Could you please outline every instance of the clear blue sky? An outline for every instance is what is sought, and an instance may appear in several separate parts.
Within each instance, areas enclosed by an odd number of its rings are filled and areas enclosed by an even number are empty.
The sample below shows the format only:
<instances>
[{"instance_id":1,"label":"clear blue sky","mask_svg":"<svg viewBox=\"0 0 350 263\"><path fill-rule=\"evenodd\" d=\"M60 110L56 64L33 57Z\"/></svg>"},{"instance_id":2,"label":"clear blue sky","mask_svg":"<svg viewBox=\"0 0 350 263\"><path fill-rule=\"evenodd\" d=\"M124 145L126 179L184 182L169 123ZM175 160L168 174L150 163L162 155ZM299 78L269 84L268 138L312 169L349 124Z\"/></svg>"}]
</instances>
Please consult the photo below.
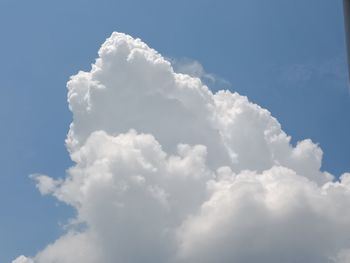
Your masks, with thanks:
<instances>
[{"instance_id":1,"label":"clear blue sky","mask_svg":"<svg viewBox=\"0 0 350 263\"><path fill-rule=\"evenodd\" d=\"M231 89L248 96L251 100L268 109L280 122L284 130L293 137L293 143L307 137L319 143L324 151L324 169L337 175L350 170L350 98L347 84L345 44L342 15L342 0L232 0L228 1L214 0L145 1L71 0L52 1L48 0L21 1L15 0L0 0L0 27L1 83L0 110L1 124L0 135L2 142L0 150L1 162L0 189L0 262L8 262L21 254L32 255L49 242L55 240L62 231L59 222L65 223L73 211L49 197L41 197L28 175L34 173L44 173L54 177L62 176L71 163L63 143L71 118L66 101L66 80L79 70L88 70L95 58L98 48L113 31L121 31L140 38L165 56L175 58L190 58L200 61L207 72L216 74L231 82Z\"/></svg>"}]
</instances>

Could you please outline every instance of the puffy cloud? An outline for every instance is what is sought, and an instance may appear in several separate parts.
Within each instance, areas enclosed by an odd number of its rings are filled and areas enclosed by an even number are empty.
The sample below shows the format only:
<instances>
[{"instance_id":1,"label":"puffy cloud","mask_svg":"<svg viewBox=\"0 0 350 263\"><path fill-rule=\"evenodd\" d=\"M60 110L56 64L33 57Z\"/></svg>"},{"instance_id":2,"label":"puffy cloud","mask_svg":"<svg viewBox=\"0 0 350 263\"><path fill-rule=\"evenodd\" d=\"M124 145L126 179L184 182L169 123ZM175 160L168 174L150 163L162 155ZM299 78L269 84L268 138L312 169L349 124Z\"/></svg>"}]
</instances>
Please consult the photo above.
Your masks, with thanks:
<instances>
[{"instance_id":1,"label":"puffy cloud","mask_svg":"<svg viewBox=\"0 0 350 263\"><path fill-rule=\"evenodd\" d=\"M30 176L33 179L38 182L40 182L41 183L37 184L39 190L42 195L46 195L55 192L57 186L60 184L61 180L55 180L45 175L39 174L34 174Z\"/></svg>"},{"instance_id":2,"label":"puffy cloud","mask_svg":"<svg viewBox=\"0 0 350 263\"><path fill-rule=\"evenodd\" d=\"M182 256L186 262L215 262L219 257L221 262L331 262L332 255L337 255L343 246L349 246L349 232L350 212L344 212L349 206L349 187L341 184L329 183L321 187L291 170L283 167L274 167L260 174L254 172L246 171L236 175L226 175L220 180L216 180L210 183L211 197L203 204L198 212L187 219L179 229L178 236Z\"/></svg>"},{"instance_id":3,"label":"puffy cloud","mask_svg":"<svg viewBox=\"0 0 350 263\"><path fill-rule=\"evenodd\" d=\"M50 194L76 209L77 215L66 234L45 248L32 258L19 257L14 262L57 263L84 262L128 263L144 262L184 263L211 262L308 262L313 263L348 262L350 245L350 174L344 174L339 181L334 181L332 174L320 170L322 162L322 150L310 140L304 140L293 146L278 122L269 112L236 93L221 91L214 93L205 86L199 78L175 72L170 62L140 40L121 33L113 33L102 46L90 72L80 72L68 81L68 100L73 119L66 142L71 158L76 164L68 170L66 178L56 180L44 175L33 176L41 193Z\"/></svg>"}]
</instances>

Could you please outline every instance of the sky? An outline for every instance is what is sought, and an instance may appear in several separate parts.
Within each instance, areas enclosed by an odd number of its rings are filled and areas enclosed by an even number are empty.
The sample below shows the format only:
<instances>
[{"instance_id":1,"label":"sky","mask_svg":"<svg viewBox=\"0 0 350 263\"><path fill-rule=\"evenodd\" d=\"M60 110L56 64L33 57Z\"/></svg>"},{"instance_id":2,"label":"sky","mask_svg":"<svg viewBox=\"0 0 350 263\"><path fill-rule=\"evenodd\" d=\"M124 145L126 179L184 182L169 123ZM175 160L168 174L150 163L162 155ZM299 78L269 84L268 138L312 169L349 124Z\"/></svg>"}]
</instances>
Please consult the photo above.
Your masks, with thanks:
<instances>
[{"instance_id":1,"label":"sky","mask_svg":"<svg viewBox=\"0 0 350 263\"><path fill-rule=\"evenodd\" d=\"M186 63L200 63L207 74L203 76L212 91L227 89L248 97L253 102L268 110L277 119L286 133L291 136L293 144L308 138L321 147L324 153L321 170L329 171L337 178L350 169L350 100L347 74L344 32L341 1L318 0L302 1L271 0L207 1L17 1L0 0L0 31L2 35L0 46L2 79L1 84L0 111L2 123L0 134L3 139L1 150L2 170L0 178L0 205L2 209L0 216L0 262L10 262L19 255L34 256L47 245L66 233L68 220L82 213L68 201L52 196L42 197L40 192L45 193L42 182L38 192L35 181L28 176L32 174L46 174L53 178L64 178L67 169L73 165L64 143L73 115L68 108L66 82L80 70L89 71L100 47L114 31L123 32L142 40L180 68L186 68ZM209 171L217 161L209 157L211 163L206 166ZM184 222L183 229L189 229L194 222ZM248 165L242 163L242 167L259 169L252 164ZM185 243L195 237L195 232L191 238L181 236ZM57 194L57 189L49 188L48 193ZM198 259L197 253L188 252L194 259ZM36 177L39 185L46 177ZM168 146L160 140L166 152ZM193 221L203 219L199 215Z\"/></svg>"}]
</instances>

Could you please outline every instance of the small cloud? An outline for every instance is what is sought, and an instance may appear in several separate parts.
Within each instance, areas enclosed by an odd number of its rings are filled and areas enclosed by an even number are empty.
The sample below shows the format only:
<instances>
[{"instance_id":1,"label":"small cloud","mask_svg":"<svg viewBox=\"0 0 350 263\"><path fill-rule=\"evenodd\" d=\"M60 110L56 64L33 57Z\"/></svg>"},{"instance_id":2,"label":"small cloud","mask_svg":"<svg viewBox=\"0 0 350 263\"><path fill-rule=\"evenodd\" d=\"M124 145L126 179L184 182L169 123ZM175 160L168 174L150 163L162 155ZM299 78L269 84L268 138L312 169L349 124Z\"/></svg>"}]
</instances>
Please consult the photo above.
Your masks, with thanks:
<instances>
[{"instance_id":1,"label":"small cloud","mask_svg":"<svg viewBox=\"0 0 350 263\"><path fill-rule=\"evenodd\" d=\"M331 85L332 87L337 86L342 86L343 88L345 82L347 82L347 67L342 58L334 58L332 59L326 59L321 61L317 61L305 62L296 64L288 65L282 68L277 70L280 77L281 81L292 84L295 86L305 85L306 84L313 80L322 80L327 82L339 84L337 85Z\"/></svg>"},{"instance_id":2,"label":"small cloud","mask_svg":"<svg viewBox=\"0 0 350 263\"><path fill-rule=\"evenodd\" d=\"M182 58L178 59L169 59L171 62L175 72L180 73L187 74L191 76L196 78L200 78L203 82L211 88L216 90L225 89L229 89L231 86L230 82L219 76L215 74L206 72L203 66L196 60L188 58Z\"/></svg>"},{"instance_id":3,"label":"small cloud","mask_svg":"<svg viewBox=\"0 0 350 263\"><path fill-rule=\"evenodd\" d=\"M50 177L46 175L38 174L33 174L29 177L37 182L37 185L36 185L42 195L46 195L54 193L56 189L61 183L63 181L59 180L55 180Z\"/></svg>"},{"instance_id":4,"label":"small cloud","mask_svg":"<svg viewBox=\"0 0 350 263\"><path fill-rule=\"evenodd\" d=\"M23 256L20 256L11 262L14 263L34 263L34 262L33 260L26 257L22 255Z\"/></svg>"}]
</instances>

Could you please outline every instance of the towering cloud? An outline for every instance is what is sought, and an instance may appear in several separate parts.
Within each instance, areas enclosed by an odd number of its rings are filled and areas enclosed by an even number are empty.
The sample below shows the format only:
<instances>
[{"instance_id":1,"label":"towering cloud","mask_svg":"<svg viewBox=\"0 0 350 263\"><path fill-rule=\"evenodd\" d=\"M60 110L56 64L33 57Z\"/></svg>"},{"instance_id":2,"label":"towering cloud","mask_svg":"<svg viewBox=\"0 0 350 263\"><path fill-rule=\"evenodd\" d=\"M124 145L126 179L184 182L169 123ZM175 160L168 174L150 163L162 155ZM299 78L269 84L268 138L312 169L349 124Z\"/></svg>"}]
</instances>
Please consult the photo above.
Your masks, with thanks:
<instances>
[{"instance_id":1,"label":"towering cloud","mask_svg":"<svg viewBox=\"0 0 350 263\"><path fill-rule=\"evenodd\" d=\"M221 91L214 94L197 78L174 72L170 62L140 40L121 33L113 33L102 46L90 72L80 72L68 81L68 100L73 119L66 142L71 158L76 164L68 170L66 178L56 180L44 175L34 176L41 194L49 194L76 209L77 215L67 233L31 258L19 257L13 263L142 263L189 263L236 262L279 263L306 262L311 263L350 262L350 174L345 174L336 182L332 175L321 170L322 150L310 140L304 140L293 146L278 122L269 112L236 93Z\"/></svg>"}]
</instances>

